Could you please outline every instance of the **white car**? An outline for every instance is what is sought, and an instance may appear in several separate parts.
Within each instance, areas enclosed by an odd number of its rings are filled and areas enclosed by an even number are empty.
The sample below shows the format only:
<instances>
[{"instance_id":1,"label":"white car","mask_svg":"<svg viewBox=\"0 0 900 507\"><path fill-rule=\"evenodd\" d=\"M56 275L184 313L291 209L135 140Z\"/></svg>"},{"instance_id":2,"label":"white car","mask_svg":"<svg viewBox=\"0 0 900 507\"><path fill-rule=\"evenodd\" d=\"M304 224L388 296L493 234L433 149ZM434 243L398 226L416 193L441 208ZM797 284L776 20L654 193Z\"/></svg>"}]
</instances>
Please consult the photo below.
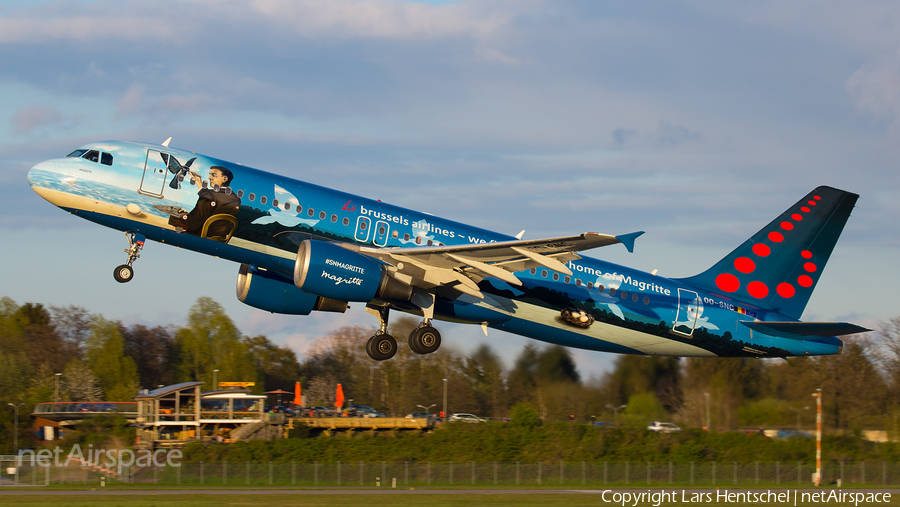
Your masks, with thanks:
<instances>
[{"instance_id":1,"label":"white car","mask_svg":"<svg viewBox=\"0 0 900 507\"><path fill-rule=\"evenodd\" d=\"M457 413L450 416L449 422L458 422L477 423L486 422L486 420L479 417L475 415L466 413Z\"/></svg>"},{"instance_id":2,"label":"white car","mask_svg":"<svg viewBox=\"0 0 900 507\"><path fill-rule=\"evenodd\" d=\"M646 428L650 431L661 433L669 433L680 432L681 428L676 425L672 423L664 422L653 422Z\"/></svg>"}]
</instances>

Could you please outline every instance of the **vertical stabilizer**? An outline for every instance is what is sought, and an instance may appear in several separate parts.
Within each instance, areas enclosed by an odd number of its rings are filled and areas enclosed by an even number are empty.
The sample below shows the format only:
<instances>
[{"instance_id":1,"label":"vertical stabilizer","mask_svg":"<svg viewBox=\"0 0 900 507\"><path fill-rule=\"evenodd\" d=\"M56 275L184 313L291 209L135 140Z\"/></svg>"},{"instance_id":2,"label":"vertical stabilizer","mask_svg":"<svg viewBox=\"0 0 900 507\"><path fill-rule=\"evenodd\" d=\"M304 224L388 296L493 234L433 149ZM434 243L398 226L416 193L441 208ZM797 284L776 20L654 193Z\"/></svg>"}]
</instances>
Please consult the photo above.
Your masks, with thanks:
<instances>
[{"instance_id":1,"label":"vertical stabilizer","mask_svg":"<svg viewBox=\"0 0 900 507\"><path fill-rule=\"evenodd\" d=\"M685 283L761 307L771 309L798 320L801 316L857 200L859 195L823 186L817 188L708 270L698 275L680 280Z\"/></svg>"}]
</instances>

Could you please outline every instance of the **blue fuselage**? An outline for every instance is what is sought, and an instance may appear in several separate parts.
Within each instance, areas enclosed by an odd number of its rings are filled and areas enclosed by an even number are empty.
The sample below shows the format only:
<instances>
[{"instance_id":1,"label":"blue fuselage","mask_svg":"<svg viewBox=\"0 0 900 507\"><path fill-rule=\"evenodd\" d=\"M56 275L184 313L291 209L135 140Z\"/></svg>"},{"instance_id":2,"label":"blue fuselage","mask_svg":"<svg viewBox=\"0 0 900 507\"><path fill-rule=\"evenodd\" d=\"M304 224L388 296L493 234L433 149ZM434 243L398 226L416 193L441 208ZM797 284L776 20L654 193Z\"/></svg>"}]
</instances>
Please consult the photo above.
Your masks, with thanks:
<instances>
[{"instance_id":1,"label":"blue fuselage","mask_svg":"<svg viewBox=\"0 0 900 507\"><path fill-rule=\"evenodd\" d=\"M291 279L300 240L309 239L346 242L375 247L415 247L511 241L516 238L328 188L177 149L142 143L113 141L89 144L80 149L98 151L97 161L77 155L41 162L28 173L29 184L45 199L77 216L118 230L142 234L149 239L265 269ZM495 278L486 278L478 284L486 299L463 298L437 300L435 318L482 324L547 342L585 349L622 353L681 356L775 357L839 353L841 341L831 337L786 338L753 331L740 321L787 321L788 317L676 281L585 256L565 264L573 273L572 277L542 267L514 274L524 283L515 287ZM205 173L211 167L227 168L234 176L229 189L240 199L239 227L227 244L187 234L170 225L166 207L191 209L197 201L199 188L172 169L171 156L181 166L194 159L190 167ZM583 329L560 318L560 312L575 308L591 313L593 324ZM415 312L415 308L398 308Z\"/></svg>"}]
</instances>

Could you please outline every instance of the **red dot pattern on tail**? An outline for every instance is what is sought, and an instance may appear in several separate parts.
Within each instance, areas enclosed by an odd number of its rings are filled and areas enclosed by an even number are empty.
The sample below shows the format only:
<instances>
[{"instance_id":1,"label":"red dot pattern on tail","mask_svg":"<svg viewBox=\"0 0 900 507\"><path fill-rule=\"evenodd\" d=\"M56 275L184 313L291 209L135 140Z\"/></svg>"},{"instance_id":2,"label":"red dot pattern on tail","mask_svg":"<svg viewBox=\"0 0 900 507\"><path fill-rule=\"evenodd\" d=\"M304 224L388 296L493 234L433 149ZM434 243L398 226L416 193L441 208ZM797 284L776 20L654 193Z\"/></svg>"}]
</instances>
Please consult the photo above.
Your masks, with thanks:
<instances>
[{"instance_id":1,"label":"red dot pattern on tail","mask_svg":"<svg viewBox=\"0 0 900 507\"><path fill-rule=\"evenodd\" d=\"M715 278L716 285L720 290L730 293L740 290L743 282L733 273L722 273ZM757 299L763 299L769 295L770 289L766 284L760 281L753 280L746 284L746 290L749 295ZM741 256L734 260L734 269L741 274L752 274L756 269L756 260ZM791 282L782 282L775 287L775 292L781 297L787 299L794 297L796 293L796 287ZM772 248L764 243L757 243L752 246L752 251L757 257L766 258L772 253ZM805 288L811 288L814 282L810 276L805 274L799 276L796 281L799 286ZM782 232L776 231L770 231L767 236L770 241L775 244L782 243L785 238ZM795 224L787 220L780 223L779 227L784 231L791 231L795 230ZM817 269L817 265L812 262L805 262L802 267L809 273L814 273ZM815 195L806 203L810 206L816 206L821 199L819 195ZM802 258L807 260L812 259L813 255L809 250L804 250L799 253ZM800 222L805 218L799 213L791 213L790 218L795 222ZM811 208L803 205L799 210L803 213L811 213Z\"/></svg>"}]
</instances>

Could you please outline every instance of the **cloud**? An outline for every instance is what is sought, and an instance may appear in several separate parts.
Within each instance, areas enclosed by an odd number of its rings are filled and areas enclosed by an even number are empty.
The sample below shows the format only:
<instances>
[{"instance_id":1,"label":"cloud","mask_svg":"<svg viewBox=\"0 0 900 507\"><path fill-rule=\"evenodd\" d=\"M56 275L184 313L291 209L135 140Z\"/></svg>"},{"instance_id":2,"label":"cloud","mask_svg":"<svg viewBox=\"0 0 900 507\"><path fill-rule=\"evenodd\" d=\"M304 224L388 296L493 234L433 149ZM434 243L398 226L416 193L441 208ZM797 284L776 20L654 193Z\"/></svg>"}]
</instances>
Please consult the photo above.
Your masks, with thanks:
<instances>
[{"instance_id":1,"label":"cloud","mask_svg":"<svg viewBox=\"0 0 900 507\"><path fill-rule=\"evenodd\" d=\"M854 97L854 104L859 111L871 114L877 118L883 118L894 121L900 119L900 51L890 57L867 64L852 74L847 81L847 88Z\"/></svg>"},{"instance_id":2,"label":"cloud","mask_svg":"<svg viewBox=\"0 0 900 507\"><path fill-rule=\"evenodd\" d=\"M37 128L59 124L64 121L64 117L60 111L52 107L45 106L31 105L17 111L13 116L11 120L11 127L14 134L22 134L27 133Z\"/></svg>"}]
</instances>

